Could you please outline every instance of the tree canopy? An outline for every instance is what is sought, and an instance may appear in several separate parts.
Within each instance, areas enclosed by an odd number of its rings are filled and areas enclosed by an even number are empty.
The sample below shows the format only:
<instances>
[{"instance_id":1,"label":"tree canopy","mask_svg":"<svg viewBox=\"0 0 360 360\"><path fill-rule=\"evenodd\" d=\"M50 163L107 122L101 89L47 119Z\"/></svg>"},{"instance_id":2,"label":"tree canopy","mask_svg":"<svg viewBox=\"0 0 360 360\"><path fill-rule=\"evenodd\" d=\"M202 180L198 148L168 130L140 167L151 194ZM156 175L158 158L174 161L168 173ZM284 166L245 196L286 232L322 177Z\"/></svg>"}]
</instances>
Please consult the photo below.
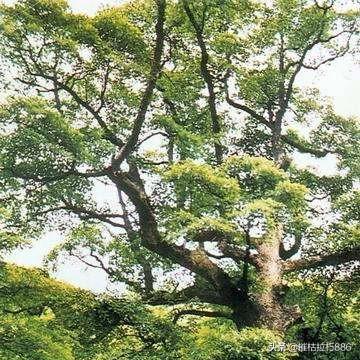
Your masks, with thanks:
<instances>
[{"instance_id":1,"label":"tree canopy","mask_svg":"<svg viewBox=\"0 0 360 360\"><path fill-rule=\"evenodd\" d=\"M241 0L136 0L102 10L92 17L73 13L65 0L20 0L0 7L0 48L4 97L0 105L0 250L8 251L38 238L51 229L63 233L63 241L47 257L48 266L69 255L88 266L107 272L110 281L127 287L123 295L102 297L58 283L39 270L27 270L1 263L0 355L7 359L200 359L290 359L295 354L267 351L270 344L282 341L317 343L325 342L356 343L359 327L358 295L359 273L359 184L360 144L359 119L339 116L330 100L322 97L318 89L299 87L298 80L305 71L315 73L341 57L358 55L359 33L359 9L355 1L274 0L270 1ZM336 173L325 176L298 163L299 154L308 154L316 165L319 158L336 163ZM351 352L328 353L326 358L359 358L355 345Z\"/></svg>"}]
</instances>

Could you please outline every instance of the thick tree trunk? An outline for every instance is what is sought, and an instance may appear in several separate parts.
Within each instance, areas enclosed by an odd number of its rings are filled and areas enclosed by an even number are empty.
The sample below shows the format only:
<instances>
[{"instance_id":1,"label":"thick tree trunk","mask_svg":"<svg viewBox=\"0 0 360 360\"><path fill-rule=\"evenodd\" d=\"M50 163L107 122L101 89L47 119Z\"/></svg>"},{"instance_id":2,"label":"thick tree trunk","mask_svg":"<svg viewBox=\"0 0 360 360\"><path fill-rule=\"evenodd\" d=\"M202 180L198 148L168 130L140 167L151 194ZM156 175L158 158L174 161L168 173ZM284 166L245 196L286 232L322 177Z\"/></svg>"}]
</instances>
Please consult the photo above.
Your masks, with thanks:
<instances>
[{"instance_id":1,"label":"thick tree trunk","mask_svg":"<svg viewBox=\"0 0 360 360\"><path fill-rule=\"evenodd\" d=\"M261 326L272 329L283 330L287 319L284 318L284 309L280 302L278 291L280 289L282 280L281 277L281 264L279 254L279 242L277 236L268 243L261 244L258 249L261 258L259 272L259 277L262 284L262 288L255 298L258 308L258 318L256 322L256 326Z\"/></svg>"},{"instance_id":2,"label":"thick tree trunk","mask_svg":"<svg viewBox=\"0 0 360 360\"><path fill-rule=\"evenodd\" d=\"M284 332L288 326L301 316L297 309L289 307L283 304L280 296L282 285L282 263L279 254L279 246L282 236L282 229L279 225L270 238L266 239L262 244L258 245L257 249L259 254L258 271L259 276L262 286L261 290L253 294L246 300L236 305L234 309L234 320L239 329L246 326L253 327L260 327Z\"/></svg>"}]
</instances>

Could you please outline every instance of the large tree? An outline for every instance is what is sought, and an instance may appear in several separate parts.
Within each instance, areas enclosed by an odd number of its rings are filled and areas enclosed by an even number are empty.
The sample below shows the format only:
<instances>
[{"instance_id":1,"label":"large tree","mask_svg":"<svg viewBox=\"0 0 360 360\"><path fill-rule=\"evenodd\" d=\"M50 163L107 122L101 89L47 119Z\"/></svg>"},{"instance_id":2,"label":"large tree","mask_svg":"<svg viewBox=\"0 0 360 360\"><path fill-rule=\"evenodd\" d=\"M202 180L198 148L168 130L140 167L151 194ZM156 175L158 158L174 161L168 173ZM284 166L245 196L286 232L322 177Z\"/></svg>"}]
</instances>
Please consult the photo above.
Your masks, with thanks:
<instances>
[{"instance_id":1,"label":"large tree","mask_svg":"<svg viewBox=\"0 0 360 360\"><path fill-rule=\"evenodd\" d=\"M1 6L1 47L4 85L9 96L0 108L0 173L5 239L14 239L15 233L35 238L49 229L61 229L65 241L51 253L50 261L66 252L88 265L106 271L112 281L122 282L144 302L152 305L181 304L175 320L186 314L210 317L224 317L233 320L237 327L262 327L283 331L301 319L300 299L289 303L283 299L299 275L342 282L355 279L359 257L359 192L355 190L359 173L359 128L357 120L339 116L315 88L299 88L296 81L305 72L314 72L341 57L356 52L359 18L355 5L344 8L335 1L277 0L268 2L245 0L177 0L135 1L100 11L93 17L73 14L64 0L20 0L11 6ZM309 154L315 163L320 157L337 163L337 171L331 176L323 176L298 164L299 153Z\"/></svg>"}]
</instances>

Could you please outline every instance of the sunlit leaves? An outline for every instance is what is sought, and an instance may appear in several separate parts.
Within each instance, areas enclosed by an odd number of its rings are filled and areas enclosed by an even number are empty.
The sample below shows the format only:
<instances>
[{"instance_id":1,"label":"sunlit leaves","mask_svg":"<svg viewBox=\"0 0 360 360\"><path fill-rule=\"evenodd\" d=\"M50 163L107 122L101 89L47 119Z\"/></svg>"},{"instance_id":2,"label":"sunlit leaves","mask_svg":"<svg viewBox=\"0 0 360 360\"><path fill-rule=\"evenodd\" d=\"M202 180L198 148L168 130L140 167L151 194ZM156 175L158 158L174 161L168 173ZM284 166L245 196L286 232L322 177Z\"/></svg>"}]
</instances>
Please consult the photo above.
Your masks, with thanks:
<instances>
[{"instance_id":1,"label":"sunlit leaves","mask_svg":"<svg viewBox=\"0 0 360 360\"><path fill-rule=\"evenodd\" d=\"M213 211L227 203L234 203L239 195L239 186L235 180L215 170L208 165L202 164L198 164L194 162L188 161L174 165L164 175L165 180L174 182L175 191L180 195L184 197L185 201L188 202L189 209L196 214L200 214L204 211Z\"/></svg>"},{"instance_id":2,"label":"sunlit leaves","mask_svg":"<svg viewBox=\"0 0 360 360\"><path fill-rule=\"evenodd\" d=\"M91 359L217 359L284 358L286 354L265 352L270 342L282 340L266 330L248 330L236 333L216 320L198 332L193 331L184 345L176 327L164 317L129 299L160 300L162 294L169 301L193 287L183 289L177 273L171 276L170 287L156 278L181 266L186 266L192 280L209 294L214 289L217 302L227 288L233 289L225 303L236 293L241 298L247 270L250 276L245 302L257 298L259 279L265 280L268 254L261 251L273 242L273 266L281 273L277 245L300 242L296 255L301 257L355 246L359 237L357 193L350 192L357 183L358 167L358 120L339 117L316 90L297 89L296 79L303 67L314 70L346 52L350 35L355 35L356 12L337 14L337 7L322 7L312 1L235 1L231 0L167 1L163 51L160 61L161 72L155 84L148 79L155 36L156 2L143 0L103 9L93 17L73 14L65 1L25 0L1 8L1 54L11 70L16 67L16 79L10 79L8 90L14 95L3 102L0 111L0 181L3 215L1 219L0 250L6 250L22 244L23 232L34 238L49 228L62 230L65 240L49 255L49 262L71 255L88 266L105 270L111 281L128 284L123 298L99 297L56 283L41 273L6 267L1 279L1 304L12 313L0 318L6 329L13 320L16 335L36 349L39 343L55 359L48 343L55 349L63 340L62 358ZM328 177L320 176L312 169L296 169L295 150L336 160L338 173ZM314 325L319 318L315 304L318 289L310 288L302 304L305 312L309 309L308 323ZM116 161L131 133L138 137L120 167ZM214 142L221 144L222 162L214 166ZM328 206L330 213L317 217L316 201ZM344 300L352 291L349 287L344 295L336 291L336 303ZM188 303L200 299L201 293L180 298ZM272 162L276 146L284 152ZM193 15L192 22L184 8L185 2ZM230 98L234 99L238 111L232 111ZM99 186L106 194L106 202L98 193ZM229 307L239 311L238 304L231 301ZM146 85L154 90L143 96ZM51 333L45 340L42 336L47 329ZM152 284L146 286L146 275ZM69 334L75 339L70 345Z\"/></svg>"},{"instance_id":3,"label":"sunlit leaves","mask_svg":"<svg viewBox=\"0 0 360 360\"><path fill-rule=\"evenodd\" d=\"M146 57L146 47L141 36L140 30L128 21L124 12L119 9L106 9L97 15L94 20L94 26L98 31L99 37L106 43L108 47L119 52L125 51L133 54L140 59Z\"/></svg>"},{"instance_id":4,"label":"sunlit leaves","mask_svg":"<svg viewBox=\"0 0 360 360\"><path fill-rule=\"evenodd\" d=\"M275 166L272 162L264 158L258 157L249 157L251 156L238 157L234 156L227 159L223 166L224 171L234 178L238 180L241 187L247 194L248 196L253 198L260 197L266 197L269 191L273 191L278 183L286 179L286 174Z\"/></svg>"},{"instance_id":5,"label":"sunlit leaves","mask_svg":"<svg viewBox=\"0 0 360 360\"><path fill-rule=\"evenodd\" d=\"M353 221L360 221L360 190L355 190L351 192L346 194L345 194L339 198L335 205L335 208L340 210L342 215L342 218L345 222L350 223Z\"/></svg>"},{"instance_id":6,"label":"sunlit leaves","mask_svg":"<svg viewBox=\"0 0 360 360\"><path fill-rule=\"evenodd\" d=\"M339 116L330 109L323 117L322 121L317 129L314 130L312 136L312 142L317 145L325 146L337 153L341 154L340 167L349 171L352 176L359 177L359 152L356 150L359 148L360 140L360 131L359 120L355 118L344 118Z\"/></svg>"},{"instance_id":7,"label":"sunlit leaves","mask_svg":"<svg viewBox=\"0 0 360 360\"><path fill-rule=\"evenodd\" d=\"M133 301L108 297L97 297L90 293L51 279L42 270L27 269L9 265L1 264L0 273L0 291L1 295L0 308L0 354L4 360L22 359L31 360L75 360L104 359L99 355L114 354L123 359L141 357L144 349L155 347L150 352L151 356L174 351L174 360L180 338L180 334L172 323L163 317L157 317L140 304Z\"/></svg>"},{"instance_id":8,"label":"sunlit leaves","mask_svg":"<svg viewBox=\"0 0 360 360\"><path fill-rule=\"evenodd\" d=\"M57 326L50 321L39 318L32 318L21 316L13 316L9 315L5 317L0 317L0 355L2 359L7 360L75 360L73 349L73 341L71 338L71 333Z\"/></svg>"},{"instance_id":9,"label":"sunlit leaves","mask_svg":"<svg viewBox=\"0 0 360 360\"><path fill-rule=\"evenodd\" d=\"M15 160L18 166L26 161L20 159L21 155L28 162L35 157L39 167L39 172L42 165L40 160L48 158L50 163L56 162L60 165L63 162L71 162L71 157L78 157L83 152L81 148L82 142L81 135L78 130L71 128L67 120L54 110L42 98L19 98L9 102L6 107L2 105L0 116L2 127L2 133L6 135L1 139L9 144L4 146L3 149L12 147L12 150L19 158ZM43 172L49 175L49 167ZM56 153L59 154L56 160Z\"/></svg>"},{"instance_id":10,"label":"sunlit leaves","mask_svg":"<svg viewBox=\"0 0 360 360\"><path fill-rule=\"evenodd\" d=\"M245 226L250 224L254 229L264 226L269 229L274 227L282 218L290 230L297 221L299 229L306 227L305 214L306 205L305 198L307 191L306 186L289 181L287 175L270 161L263 158L247 156L243 157L232 157L226 160L223 165L218 168L211 168L207 165L193 162L179 163L172 166L164 175L164 179L172 183L178 198L183 202L177 206L185 206L183 210L164 206L165 225L174 232L173 236L182 234L187 236L191 239L197 231L213 231L235 237L240 236L239 225Z\"/></svg>"},{"instance_id":11,"label":"sunlit leaves","mask_svg":"<svg viewBox=\"0 0 360 360\"><path fill-rule=\"evenodd\" d=\"M263 108L265 109L273 106L277 104L279 87L284 80L282 76L277 69L270 66L263 70L244 70L244 72L239 72L238 83L240 89L239 94L245 101L249 101L257 107Z\"/></svg>"},{"instance_id":12,"label":"sunlit leaves","mask_svg":"<svg viewBox=\"0 0 360 360\"><path fill-rule=\"evenodd\" d=\"M269 352L269 348L271 344L281 342L281 338L278 335L267 330L257 329L244 329L239 332L224 324L212 325L214 326L203 324L195 334L192 348L184 350L184 359L189 360L238 360L259 359L263 358L275 360L282 360L289 359L289 355L285 352Z\"/></svg>"},{"instance_id":13,"label":"sunlit leaves","mask_svg":"<svg viewBox=\"0 0 360 360\"><path fill-rule=\"evenodd\" d=\"M276 194L277 201L284 203L288 208L293 209L300 209L303 211L306 206L305 201L305 197L307 190L305 186L301 184L292 183L289 181L285 181L278 184L275 190Z\"/></svg>"}]
</instances>

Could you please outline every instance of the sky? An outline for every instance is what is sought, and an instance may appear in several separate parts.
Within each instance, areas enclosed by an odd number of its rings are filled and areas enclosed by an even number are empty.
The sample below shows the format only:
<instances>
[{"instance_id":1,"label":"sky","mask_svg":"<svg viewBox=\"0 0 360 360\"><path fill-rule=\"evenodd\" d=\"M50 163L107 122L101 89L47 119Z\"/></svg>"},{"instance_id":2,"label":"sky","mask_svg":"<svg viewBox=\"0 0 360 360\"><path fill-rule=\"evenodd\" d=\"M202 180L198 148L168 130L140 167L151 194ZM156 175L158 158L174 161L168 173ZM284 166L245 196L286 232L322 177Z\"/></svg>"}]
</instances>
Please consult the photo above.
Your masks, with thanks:
<instances>
[{"instance_id":1,"label":"sky","mask_svg":"<svg viewBox=\"0 0 360 360\"><path fill-rule=\"evenodd\" d=\"M338 60L329 66L324 67L321 72L304 71L299 79L298 85L314 85L320 89L322 95L330 97L334 103L335 109L340 115L347 116L356 116L360 117L360 62L355 63L349 56ZM60 265L57 272L54 274L56 278L60 279L83 288L97 292L101 292L115 287L109 287L105 273L99 270L91 269L87 269L76 261L69 259L64 265ZM37 242L30 248L18 250L7 256L7 260L21 265L32 266L41 266L43 257L58 243L61 238L60 234L54 232L50 232ZM85 13L91 15L95 14L97 10L104 6L121 4L125 0L68 0L74 12ZM320 162L318 166L318 170L325 175L331 174L336 167L335 162L331 159L325 159ZM297 160L305 166L313 164L310 156L299 156ZM13 0L2 1L8 4L13 3Z\"/></svg>"},{"instance_id":2,"label":"sky","mask_svg":"<svg viewBox=\"0 0 360 360\"><path fill-rule=\"evenodd\" d=\"M101 8L103 6L109 6L118 5L124 2L124 0L74 0L70 0L68 1L74 12L85 13L91 15L95 14L97 10Z\"/></svg>"}]
</instances>

